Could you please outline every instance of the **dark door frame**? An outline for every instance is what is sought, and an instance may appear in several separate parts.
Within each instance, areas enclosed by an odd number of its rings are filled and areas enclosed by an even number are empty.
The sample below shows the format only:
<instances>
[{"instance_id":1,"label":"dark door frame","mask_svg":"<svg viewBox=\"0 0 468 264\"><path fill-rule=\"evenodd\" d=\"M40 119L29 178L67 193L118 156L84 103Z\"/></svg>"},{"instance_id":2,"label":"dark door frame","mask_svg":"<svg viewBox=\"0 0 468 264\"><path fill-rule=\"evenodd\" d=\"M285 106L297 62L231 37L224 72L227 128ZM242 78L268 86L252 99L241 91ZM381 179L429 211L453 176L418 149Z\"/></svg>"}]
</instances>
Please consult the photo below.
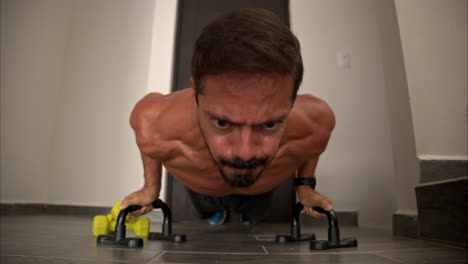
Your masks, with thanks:
<instances>
[{"instance_id":1,"label":"dark door frame","mask_svg":"<svg viewBox=\"0 0 468 264\"><path fill-rule=\"evenodd\" d=\"M216 17L230 10L249 7L269 9L277 14L289 28L290 24L289 13L289 0L184 0L179 0L177 8L177 19L175 49L174 53L173 76L172 91L178 91L189 87L190 69L191 62L192 48L198 34L204 25ZM197 217L184 186L173 176L168 172L166 189L168 206L172 207L173 221L191 220ZM292 182L292 176L276 189L273 199L273 203L281 204L282 210L274 210L266 220L269 221L289 221L292 214L292 208L295 202L295 191ZM274 208L278 208L277 204Z\"/></svg>"}]
</instances>

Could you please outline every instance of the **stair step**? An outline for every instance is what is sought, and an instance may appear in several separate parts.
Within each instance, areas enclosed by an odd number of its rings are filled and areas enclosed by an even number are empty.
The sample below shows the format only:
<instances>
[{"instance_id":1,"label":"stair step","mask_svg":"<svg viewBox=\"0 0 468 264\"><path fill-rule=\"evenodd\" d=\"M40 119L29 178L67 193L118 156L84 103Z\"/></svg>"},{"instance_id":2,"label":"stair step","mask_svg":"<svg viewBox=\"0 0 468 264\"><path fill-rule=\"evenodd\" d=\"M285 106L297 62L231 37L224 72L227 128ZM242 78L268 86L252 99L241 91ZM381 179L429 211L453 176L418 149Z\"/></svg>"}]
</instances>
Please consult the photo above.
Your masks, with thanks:
<instances>
[{"instance_id":1,"label":"stair step","mask_svg":"<svg viewBox=\"0 0 468 264\"><path fill-rule=\"evenodd\" d=\"M415 187L417 201L419 226L421 238L434 239L453 242L468 243L468 176L453 179L420 184Z\"/></svg>"},{"instance_id":2,"label":"stair step","mask_svg":"<svg viewBox=\"0 0 468 264\"><path fill-rule=\"evenodd\" d=\"M420 160L420 182L425 183L450 179L466 176L468 176L468 160Z\"/></svg>"}]
</instances>

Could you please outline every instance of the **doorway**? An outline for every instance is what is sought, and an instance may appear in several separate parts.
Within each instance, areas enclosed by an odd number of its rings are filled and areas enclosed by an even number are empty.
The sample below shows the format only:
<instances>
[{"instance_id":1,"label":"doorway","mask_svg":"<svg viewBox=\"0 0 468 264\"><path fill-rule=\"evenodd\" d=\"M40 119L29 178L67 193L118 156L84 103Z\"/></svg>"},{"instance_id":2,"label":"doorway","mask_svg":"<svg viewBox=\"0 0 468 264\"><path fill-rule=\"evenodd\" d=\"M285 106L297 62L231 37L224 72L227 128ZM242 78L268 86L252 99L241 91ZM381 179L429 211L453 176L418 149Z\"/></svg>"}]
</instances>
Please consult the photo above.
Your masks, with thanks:
<instances>
[{"instance_id":1,"label":"doorway","mask_svg":"<svg viewBox=\"0 0 468 264\"><path fill-rule=\"evenodd\" d=\"M175 54L172 91L178 91L189 87L190 70L193 45L201 29L213 19L231 10L239 8L264 8L274 12L280 17L285 24L289 26L289 0L225 0L221 1L217 0L179 0L177 15L177 25ZM186 221L198 219L198 215L192 205L185 186L168 172L167 183L167 202L172 210L172 217L173 221ZM290 221L292 213L292 209L295 202L295 190L293 186L293 177L290 178L284 182L274 191L273 202L275 208L281 208L281 210L272 210L264 221L273 222Z\"/></svg>"}]
</instances>

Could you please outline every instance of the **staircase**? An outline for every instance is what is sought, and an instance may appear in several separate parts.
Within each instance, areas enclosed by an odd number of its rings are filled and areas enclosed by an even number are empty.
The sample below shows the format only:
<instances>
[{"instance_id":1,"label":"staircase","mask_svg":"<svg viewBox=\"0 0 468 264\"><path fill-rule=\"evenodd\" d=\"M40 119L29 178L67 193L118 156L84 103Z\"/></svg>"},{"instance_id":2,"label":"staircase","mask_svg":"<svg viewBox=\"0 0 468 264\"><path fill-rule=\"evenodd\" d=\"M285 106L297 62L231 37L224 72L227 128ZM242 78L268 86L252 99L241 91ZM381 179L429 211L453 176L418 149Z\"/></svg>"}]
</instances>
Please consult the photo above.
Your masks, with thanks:
<instances>
[{"instance_id":1,"label":"staircase","mask_svg":"<svg viewBox=\"0 0 468 264\"><path fill-rule=\"evenodd\" d=\"M418 213L419 237L425 239L437 240L458 243L468 246L468 161L440 161L421 161L421 183L415 187Z\"/></svg>"}]
</instances>

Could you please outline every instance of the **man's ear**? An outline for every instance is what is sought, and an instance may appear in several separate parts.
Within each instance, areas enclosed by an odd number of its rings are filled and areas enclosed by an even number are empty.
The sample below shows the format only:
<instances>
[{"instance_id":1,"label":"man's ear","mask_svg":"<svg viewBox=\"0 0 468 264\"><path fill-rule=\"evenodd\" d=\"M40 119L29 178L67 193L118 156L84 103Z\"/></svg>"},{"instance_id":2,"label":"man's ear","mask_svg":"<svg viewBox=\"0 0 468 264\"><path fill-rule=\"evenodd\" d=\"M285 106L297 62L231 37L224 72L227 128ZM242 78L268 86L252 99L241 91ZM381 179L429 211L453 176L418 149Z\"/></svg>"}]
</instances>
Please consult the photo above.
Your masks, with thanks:
<instances>
[{"instance_id":1,"label":"man's ear","mask_svg":"<svg viewBox=\"0 0 468 264\"><path fill-rule=\"evenodd\" d=\"M195 86L193 78L194 77L190 77L190 87L195 90Z\"/></svg>"},{"instance_id":2,"label":"man's ear","mask_svg":"<svg viewBox=\"0 0 468 264\"><path fill-rule=\"evenodd\" d=\"M198 106L198 95L196 91L194 82L193 77L190 77L190 86L194 93L197 106Z\"/></svg>"}]
</instances>

